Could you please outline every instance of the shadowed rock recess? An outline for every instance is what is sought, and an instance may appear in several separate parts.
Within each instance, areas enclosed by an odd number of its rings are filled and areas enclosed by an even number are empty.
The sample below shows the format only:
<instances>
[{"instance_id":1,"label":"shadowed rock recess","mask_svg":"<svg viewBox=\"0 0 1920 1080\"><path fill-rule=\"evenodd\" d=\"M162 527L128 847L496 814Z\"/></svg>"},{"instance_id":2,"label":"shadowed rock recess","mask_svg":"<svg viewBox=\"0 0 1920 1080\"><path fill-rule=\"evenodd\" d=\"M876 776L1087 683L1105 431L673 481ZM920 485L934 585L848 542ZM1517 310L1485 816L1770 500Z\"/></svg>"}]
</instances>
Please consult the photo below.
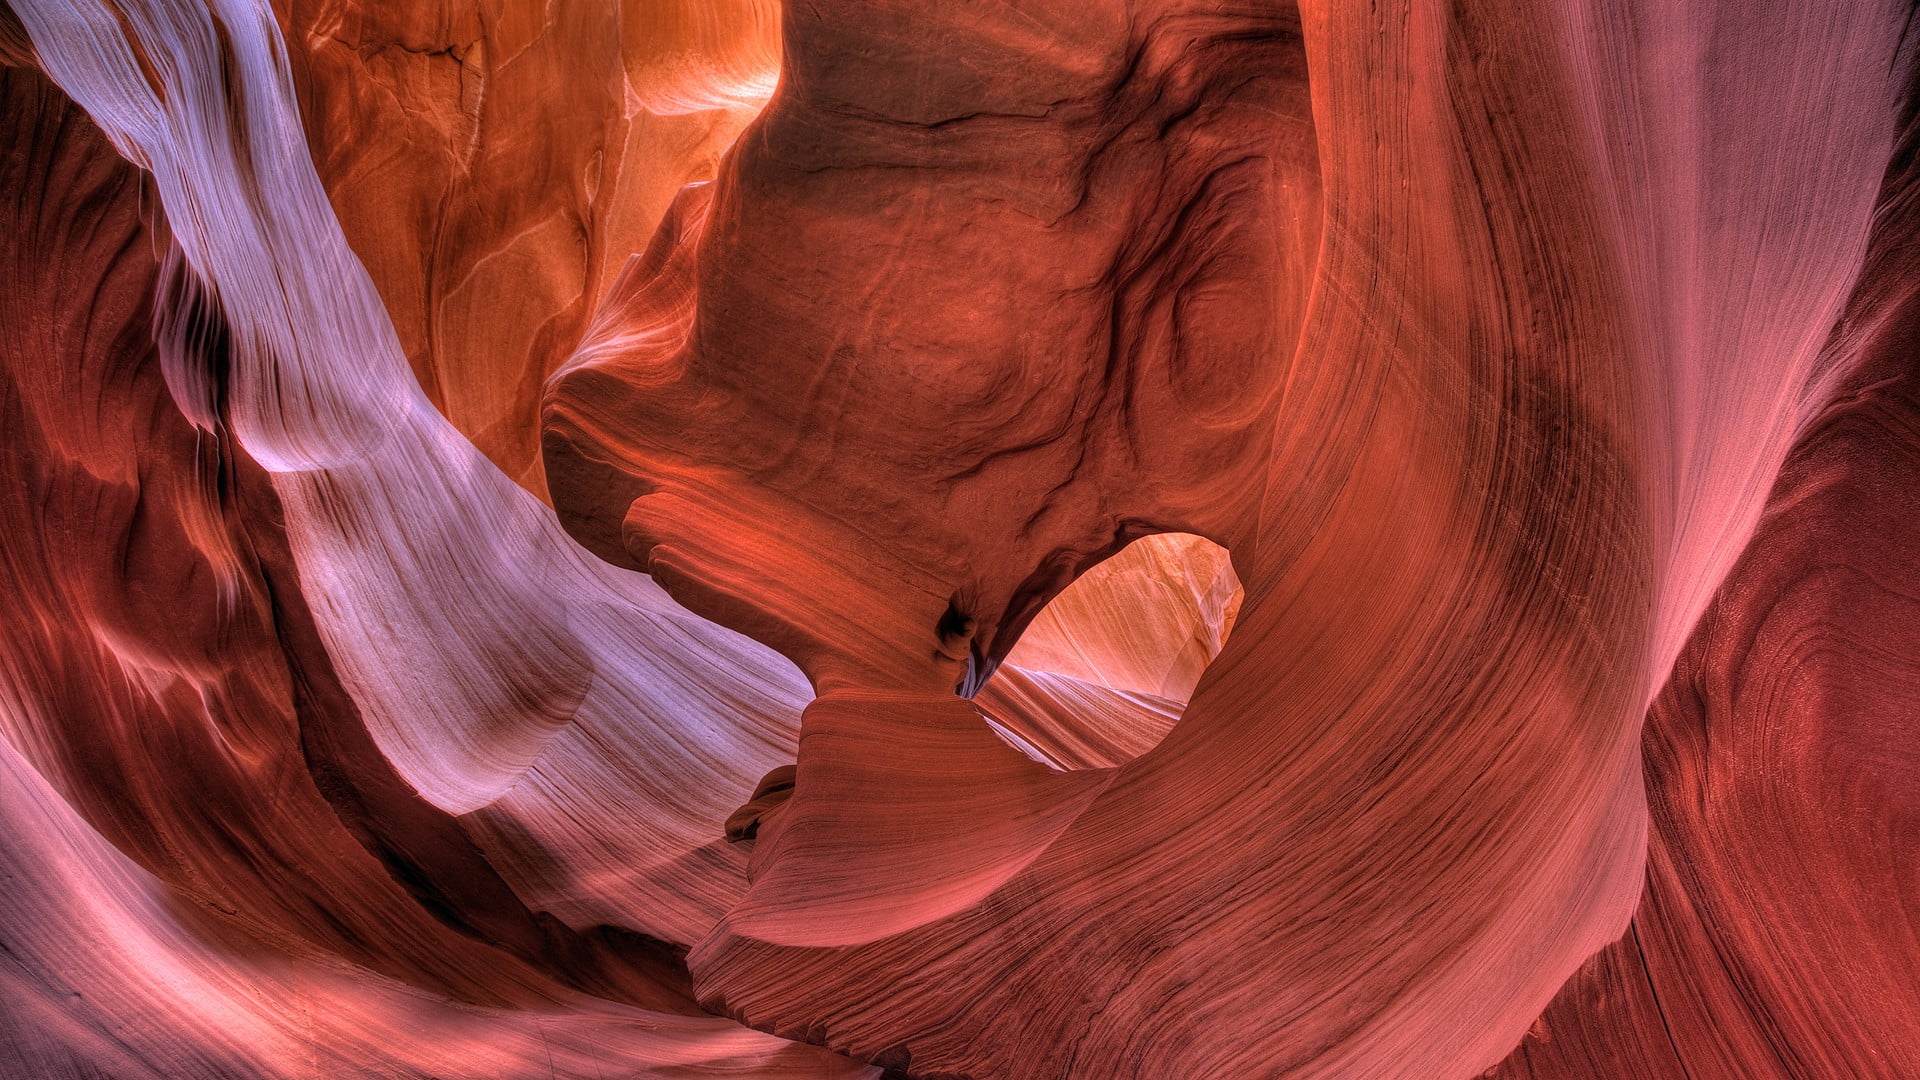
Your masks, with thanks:
<instances>
[{"instance_id":1,"label":"shadowed rock recess","mask_svg":"<svg viewBox=\"0 0 1920 1080\"><path fill-rule=\"evenodd\" d=\"M0 15L0 912L0 1077L457 1078L1724 1080L1920 1076L1920 15L1913 0L820 0L5 0Z\"/></svg>"}]
</instances>

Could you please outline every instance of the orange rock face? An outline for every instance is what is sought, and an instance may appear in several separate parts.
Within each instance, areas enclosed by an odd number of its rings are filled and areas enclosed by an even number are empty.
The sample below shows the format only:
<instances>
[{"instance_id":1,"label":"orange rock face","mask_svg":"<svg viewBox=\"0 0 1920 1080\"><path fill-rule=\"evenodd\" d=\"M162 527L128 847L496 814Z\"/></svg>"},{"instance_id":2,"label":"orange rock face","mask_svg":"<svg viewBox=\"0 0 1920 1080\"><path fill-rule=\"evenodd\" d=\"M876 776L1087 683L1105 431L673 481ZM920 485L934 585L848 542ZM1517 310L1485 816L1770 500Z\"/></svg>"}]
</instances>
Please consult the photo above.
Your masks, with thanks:
<instances>
[{"instance_id":1,"label":"orange rock face","mask_svg":"<svg viewBox=\"0 0 1920 1080\"><path fill-rule=\"evenodd\" d=\"M1896 1077L1920 1073L1920 736L1920 360L1917 23L1910 2L1437 2L631 3L14 0L0 23L0 220L0 497L9 595L0 647L1 1073L32 1076L1285 1077Z\"/></svg>"},{"instance_id":2,"label":"orange rock face","mask_svg":"<svg viewBox=\"0 0 1920 1080\"><path fill-rule=\"evenodd\" d=\"M630 253L642 246L678 187L711 176L717 159L770 93L778 71L778 7L763 0L692 0L628 5L415 3L362 5L288 0L277 5L314 161L349 241L372 277L420 385L434 405L502 471L538 494L544 492L537 436L541 380L574 349L594 304Z\"/></svg>"}]
</instances>

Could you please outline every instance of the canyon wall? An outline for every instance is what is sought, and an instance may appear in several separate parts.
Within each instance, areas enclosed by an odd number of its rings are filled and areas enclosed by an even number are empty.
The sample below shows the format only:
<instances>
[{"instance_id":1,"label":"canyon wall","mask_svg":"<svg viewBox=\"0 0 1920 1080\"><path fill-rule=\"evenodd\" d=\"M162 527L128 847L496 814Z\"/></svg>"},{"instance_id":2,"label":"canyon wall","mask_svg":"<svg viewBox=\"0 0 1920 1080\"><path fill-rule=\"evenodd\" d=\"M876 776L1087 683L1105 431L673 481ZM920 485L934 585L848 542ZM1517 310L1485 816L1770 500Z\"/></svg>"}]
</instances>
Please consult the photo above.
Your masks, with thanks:
<instances>
[{"instance_id":1,"label":"canyon wall","mask_svg":"<svg viewBox=\"0 0 1920 1080\"><path fill-rule=\"evenodd\" d=\"M0 463L9 595L0 647L1 1072L31 1076L1516 1077L1898 1077L1920 1072L1920 734L1920 146L1913 4L1646 0L958 4L677 0L596 7L501 0L14 0L1 16Z\"/></svg>"}]
</instances>

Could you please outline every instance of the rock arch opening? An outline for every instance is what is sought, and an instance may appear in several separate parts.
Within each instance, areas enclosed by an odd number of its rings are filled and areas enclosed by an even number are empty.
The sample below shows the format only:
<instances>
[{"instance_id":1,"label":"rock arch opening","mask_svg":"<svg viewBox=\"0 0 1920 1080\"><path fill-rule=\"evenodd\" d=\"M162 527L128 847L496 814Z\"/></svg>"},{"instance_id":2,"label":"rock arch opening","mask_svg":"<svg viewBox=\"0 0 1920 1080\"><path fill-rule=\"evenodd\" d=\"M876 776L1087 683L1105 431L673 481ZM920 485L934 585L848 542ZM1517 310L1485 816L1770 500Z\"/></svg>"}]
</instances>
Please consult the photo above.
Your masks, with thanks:
<instances>
[{"instance_id":1,"label":"rock arch opening","mask_svg":"<svg viewBox=\"0 0 1920 1080\"><path fill-rule=\"evenodd\" d=\"M1083 574L1045 606L975 700L1001 737L1034 758L1061 769L1099 768L1122 764L1156 745L1180 717L1209 664L1220 653L1234 626L1244 593L1226 548L1192 533L1162 533L1140 538Z\"/></svg>"}]
</instances>

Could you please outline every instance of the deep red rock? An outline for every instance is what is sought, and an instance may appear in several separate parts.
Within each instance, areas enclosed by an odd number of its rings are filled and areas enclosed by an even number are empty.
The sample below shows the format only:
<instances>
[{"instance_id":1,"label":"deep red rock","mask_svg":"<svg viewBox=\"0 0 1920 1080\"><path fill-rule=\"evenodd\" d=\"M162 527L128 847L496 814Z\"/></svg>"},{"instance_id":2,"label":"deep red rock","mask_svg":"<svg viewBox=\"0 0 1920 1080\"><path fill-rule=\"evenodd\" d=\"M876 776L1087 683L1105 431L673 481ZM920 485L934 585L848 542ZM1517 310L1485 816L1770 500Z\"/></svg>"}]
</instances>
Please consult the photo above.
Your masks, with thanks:
<instances>
[{"instance_id":1,"label":"deep red rock","mask_svg":"<svg viewBox=\"0 0 1920 1080\"><path fill-rule=\"evenodd\" d=\"M0 528L0 880L0 1072L46 1075L1169 1077L1819 1077L1920 1071L1914 739L1920 402L1913 4L1615 0L1310 3L665 0L655 3L16 0L0 28Z\"/></svg>"}]
</instances>

